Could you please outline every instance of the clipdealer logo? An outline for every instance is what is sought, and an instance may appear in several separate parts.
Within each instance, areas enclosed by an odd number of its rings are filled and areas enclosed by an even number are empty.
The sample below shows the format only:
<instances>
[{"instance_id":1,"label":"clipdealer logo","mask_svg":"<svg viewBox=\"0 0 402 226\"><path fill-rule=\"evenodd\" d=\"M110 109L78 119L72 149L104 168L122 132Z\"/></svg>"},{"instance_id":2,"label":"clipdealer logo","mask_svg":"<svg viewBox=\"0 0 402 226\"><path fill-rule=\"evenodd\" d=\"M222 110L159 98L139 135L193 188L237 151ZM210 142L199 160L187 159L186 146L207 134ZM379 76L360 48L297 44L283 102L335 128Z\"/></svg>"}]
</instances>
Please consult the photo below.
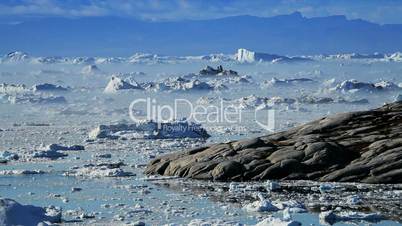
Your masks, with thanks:
<instances>
[{"instance_id":1,"label":"clipdealer logo","mask_svg":"<svg viewBox=\"0 0 402 226\"><path fill-rule=\"evenodd\" d=\"M174 99L173 104L161 104L154 98L139 98L132 101L129 106L129 116L132 121L136 123L142 122L145 120L159 122L159 129L162 123L171 122L177 119L184 118L189 121L199 124L227 124L237 126L241 125L243 123L245 110L240 107L236 106L232 103L220 98L218 104L196 104L189 100L180 98ZM275 111L273 108L267 109L254 108L254 122L263 129L271 132L275 132ZM145 110L145 114L137 115L136 112L141 107Z\"/></svg>"}]
</instances>

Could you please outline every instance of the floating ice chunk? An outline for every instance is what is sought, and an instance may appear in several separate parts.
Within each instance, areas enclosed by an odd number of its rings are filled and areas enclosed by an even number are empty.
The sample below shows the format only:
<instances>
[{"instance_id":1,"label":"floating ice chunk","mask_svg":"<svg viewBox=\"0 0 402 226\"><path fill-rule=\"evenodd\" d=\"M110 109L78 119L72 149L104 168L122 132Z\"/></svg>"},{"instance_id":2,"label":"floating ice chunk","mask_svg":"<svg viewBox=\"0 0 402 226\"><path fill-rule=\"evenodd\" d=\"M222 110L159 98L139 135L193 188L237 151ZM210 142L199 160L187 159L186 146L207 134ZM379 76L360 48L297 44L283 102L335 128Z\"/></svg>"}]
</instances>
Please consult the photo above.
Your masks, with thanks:
<instances>
[{"instance_id":1,"label":"floating ice chunk","mask_svg":"<svg viewBox=\"0 0 402 226\"><path fill-rule=\"evenodd\" d=\"M199 75L204 76L238 76L238 74L236 71L230 70L224 70L222 65L219 65L216 69L210 66L208 66L204 69L202 69L199 73Z\"/></svg>"},{"instance_id":2,"label":"floating ice chunk","mask_svg":"<svg viewBox=\"0 0 402 226\"><path fill-rule=\"evenodd\" d=\"M44 96L29 94L23 94L25 95L9 96L8 97L8 102L12 104L63 104L67 102L65 98L62 96L54 96L52 95L48 96Z\"/></svg>"},{"instance_id":3,"label":"floating ice chunk","mask_svg":"<svg viewBox=\"0 0 402 226\"><path fill-rule=\"evenodd\" d=\"M66 176L70 176L85 177L93 178L112 177L126 177L135 176L135 174L131 172L124 171L123 169L119 168L112 168L105 166L84 166L84 167L76 169L71 170L63 174Z\"/></svg>"},{"instance_id":4,"label":"floating ice chunk","mask_svg":"<svg viewBox=\"0 0 402 226\"><path fill-rule=\"evenodd\" d=\"M35 92L44 92L61 91L66 91L70 88L66 88L61 86L48 83L45 83L41 84L37 84L32 87L32 90Z\"/></svg>"},{"instance_id":5,"label":"floating ice chunk","mask_svg":"<svg viewBox=\"0 0 402 226\"><path fill-rule=\"evenodd\" d=\"M130 78L128 79L123 79L119 77L113 76L112 77L104 90L104 93L115 93L120 90L137 89L141 90L143 89L140 84L139 84L134 80Z\"/></svg>"},{"instance_id":6,"label":"floating ice chunk","mask_svg":"<svg viewBox=\"0 0 402 226\"><path fill-rule=\"evenodd\" d=\"M302 213L307 212L306 208L305 208L304 204L301 203L297 201L293 200L290 200L286 201L279 201L273 202L273 205L277 207L277 208L281 210L285 210L289 212L290 213Z\"/></svg>"},{"instance_id":7,"label":"floating ice chunk","mask_svg":"<svg viewBox=\"0 0 402 226\"><path fill-rule=\"evenodd\" d=\"M237 222L224 220L218 219L207 219L209 220L203 219L193 219L186 225L189 226L239 226L243 225Z\"/></svg>"},{"instance_id":8,"label":"floating ice chunk","mask_svg":"<svg viewBox=\"0 0 402 226\"><path fill-rule=\"evenodd\" d=\"M23 205L11 199L4 198L0 198L0 225L29 225L35 226L42 222L61 223L61 217L62 213L61 209L53 206L50 206L46 208L39 207L31 205Z\"/></svg>"},{"instance_id":9,"label":"floating ice chunk","mask_svg":"<svg viewBox=\"0 0 402 226\"><path fill-rule=\"evenodd\" d=\"M284 98L276 96L271 98L267 97L261 97L253 95L248 96L244 97L234 100L231 102L237 107L241 109L260 109L258 110L265 109L269 109L273 107L275 105L283 104L287 105L292 104L296 102L296 100L291 98Z\"/></svg>"},{"instance_id":10,"label":"floating ice chunk","mask_svg":"<svg viewBox=\"0 0 402 226\"><path fill-rule=\"evenodd\" d=\"M44 148L45 150L56 151L76 151L85 150L85 147L81 145L64 146L57 144L50 144Z\"/></svg>"},{"instance_id":11,"label":"floating ice chunk","mask_svg":"<svg viewBox=\"0 0 402 226\"><path fill-rule=\"evenodd\" d=\"M326 212L321 212L319 216L320 222L322 224L327 225L331 225L337 223L335 222L350 221L363 221L373 223L380 222L378 221L384 220L384 216L380 214L376 213L367 213L369 214L349 211L341 212L337 214L332 211L324 211Z\"/></svg>"},{"instance_id":12,"label":"floating ice chunk","mask_svg":"<svg viewBox=\"0 0 402 226\"><path fill-rule=\"evenodd\" d=\"M353 196L348 196L347 199L346 203L350 205L359 205L363 203L363 201L361 197L357 195L351 195Z\"/></svg>"},{"instance_id":13,"label":"floating ice chunk","mask_svg":"<svg viewBox=\"0 0 402 226\"><path fill-rule=\"evenodd\" d=\"M0 154L0 161L5 161L5 162L13 160L18 160L19 158L18 154L9 152L10 151L1 151Z\"/></svg>"},{"instance_id":14,"label":"floating ice chunk","mask_svg":"<svg viewBox=\"0 0 402 226\"><path fill-rule=\"evenodd\" d=\"M87 75L91 75L100 74L101 72L99 68L95 65L91 64L93 65L88 65L83 67L81 71L82 74Z\"/></svg>"},{"instance_id":15,"label":"floating ice chunk","mask_svg":"<svg viewBox=\"0 0 402 226\"><path fill-rule=\"evenodd\" d=\"M334 184L324 183L319 186L319 190L321 193L330 192L334 190L336 186Z\"/></svg>"},{"instance_id":16,"label":"floating ice chunk","mask_svg":"<svg viewBox=\"0 0 402 226\"><path fill-rule=\"evenodd\" d=\"M243 207L246 211L251 212L265 212L278 211L279 209L268 200L263 197L261 193L258 193L257 195L259 199L260 200L255 201L251 203L247 204Z\"/></svg>"},{"instance_id":17,"label":"floating ice chunk","mask_svg":"<svg viewBox=\"0 0 402 226\"><path fill-rule=\"evenodd\" d=\"M59 151L76 151L85 150L85 147L81 145L64 146L57 144L51 144L47 146L39 148L39 150L36 150L32 155L33 158L44 158L55 159L67 156L67 154L65 154Z\"/></svg>"},{"instance_id":18,"label":"floating ice chunk","mask_svg":"<svg viewBox=\"0 0 402 226\"><path fill-rule=\"evenodd\" d=\"M283 79L278 79L274 77L270 80L267 80L263 81L262 85L265 86L286 86L298 84L303 83L315 83L315 81L311 79L307 78L301 78Z\"/></svg>"},{"instance_id":19,"label":"floating ice chunk","mask_svg":"<svg viewBox=\"0 0 402 226\"><path fill-rule=\"evenodd\" d=\"M281 189L281 185L278 182L274 181L267 181L266 184L267 184L266 187L267 191L273 192L271 191L277 191Z\"/></svg>"},{"instance_id":20,"label":"floating ice chunk","mask_svg":"<svg viewBox=\"0 0 402 226\"><path fill-rule=\"evenodd\" d=\"M40 174L44 174L45 172L41 170L2 170L1 172L0 170L0 175L31 175Z\"/></svg>"},{"instance_id":21,"label":"floating ice chunk","mask_svg":"<svg viewBox=\"0 0 402 226\"><path fill-rule=\"evenodd\" d=\"M200 124L191 123L186 121L177 121L173 122L159 123L151 121L138 122L140 123L130 124L100 125L89 133L89 139L106 138L113 139L123 137L138 139L166 139L189 138L208 138L209 135L204 128L202 128Z\"/></svg>"},{"instance_id":22,"label":"floating ice chunk","mask_svg":"<svg viewBox=\"0 0 402 226\"><path fill-rule=\"evenodd\" d=\"M31 58L27 53L19 51L13 51L15 52L11 52L4 56L1 61L4 62L11 63L24 62L28 61Z\"/></svg>"},{"instance_id":23,"label":"floating ice chunk","mask_svg":"<svg viewBox=\"0 0 402 226\"><path fill-rule=\"evenodd\" d=\"M10 95L20 93L28 92L29 90L25 85L21 84L16 84L18 85L13 84L1 83L0 86L0 94L6 94Z\"/></svg>"},{"instance_id":24,"label":"floating ice chunk","mask_svg":"<svg viewBox=\"0 0 402 226\"><path fill-rule=\"evenodd\" d=\"M181 77L173 77L164 80L160 82L156 82L145 83L141 86L148 90L159 91L202 91L223 90L228 88L227 87L220 83L206 82L201 81L197 79L193 80L191 80Z\"/></svg>"},{"instance_id":25,"label":"floating ice chunk","mask_svg":"<svg viewBox=\"0 0 402 226\"><path fill-rule=\"evenodd\" d=\"M47 150L43 150L45 151L40 151L36 152L31 156L34 158L44 158L55 159L67 156L68 155L57 151Z\"/></svg>"},{"instance_id":26,"label":"floating ice chunk","mask_svg":"<svg viewBox=\"0 0 402 226\"><path fill-rule=\"evenodd\" d=\"M385 57L386 59L386 60L390 61L401 62L402 60L402 54L401 52L397 52L395 53L394 53L390 55Z\"/></svg>"},{"instance_id":27,"label":"floating ice chunk","mask_svg":"<svg viewBox=\"0 0 402 226\"><path fill-rule=\"evenodd\" d=\"M252 63L262 61L267 61L275 63L284 62L298 62L305 61L309 61L313 60L308 58L302 57L289 57L272 54L254 52L246 49L238 49L237 53L236 60L242 63Z\"/></svg>"},{"instance_id":28,"label":"floating ice chunk","mask_svg":"<svg viewBox=\"0 0 402 226\"><path fill-rule=\"evenodd\" d=\"M399 95L395 96L394 101L397 102L402 101L402 94L397 94Z\"/></svg>"},{"instance_id":29,"label":"floating ice chunk","mask_svg":"<svg viewBox=\"0 0 402 226\"><path fill-rule=\"evenodd\" d=\"M345 93L366 92L371 92L390 91L394 91L399 90L402 88L397 85L389 81L381 81L376 83L372 83L360 82L354 79L350 79L352 80L346 80L338 84L334 87L329 89L329 91L336 91Z\"/></svg>"},{"instance_id":30,"label":"floating ice chunk","mask_svg":"<svg viewBox=\"0 0 402 226\"><path fill-rule=\"evenodd\" d=\"M282 220L278 218L275 218L271 216L257 223L255 226L299 226L303 225L301 223L297 221L287 220Z\"/></svg>"}]
</instances>

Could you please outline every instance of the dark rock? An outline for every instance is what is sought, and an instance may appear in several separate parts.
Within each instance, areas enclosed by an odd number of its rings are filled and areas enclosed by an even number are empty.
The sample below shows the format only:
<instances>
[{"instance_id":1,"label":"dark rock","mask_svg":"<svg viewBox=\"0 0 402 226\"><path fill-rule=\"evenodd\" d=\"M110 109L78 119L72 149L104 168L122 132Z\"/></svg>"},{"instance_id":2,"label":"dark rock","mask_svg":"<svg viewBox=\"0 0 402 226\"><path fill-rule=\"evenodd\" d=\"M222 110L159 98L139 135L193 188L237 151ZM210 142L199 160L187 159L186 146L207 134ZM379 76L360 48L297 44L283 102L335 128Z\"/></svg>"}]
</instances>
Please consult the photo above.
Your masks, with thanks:
<instances>
[{"instance_id":1,"label":"dark rock","mask_svg":"<svg viewBox=\"0 0 402 226\"><path fill-rule=\"evenodd\" d=\"M373 110L339 114L317 120L286 131L260 137L209 146L162 156L150 162L145 170L145 174L159 174L169 176L179 176L191 178L224 181L239 181L272 179L289 180L306 179L320 181L361 182L370 183L402 183L402 102L396 102Z\"/></svg>"}]
</instances>

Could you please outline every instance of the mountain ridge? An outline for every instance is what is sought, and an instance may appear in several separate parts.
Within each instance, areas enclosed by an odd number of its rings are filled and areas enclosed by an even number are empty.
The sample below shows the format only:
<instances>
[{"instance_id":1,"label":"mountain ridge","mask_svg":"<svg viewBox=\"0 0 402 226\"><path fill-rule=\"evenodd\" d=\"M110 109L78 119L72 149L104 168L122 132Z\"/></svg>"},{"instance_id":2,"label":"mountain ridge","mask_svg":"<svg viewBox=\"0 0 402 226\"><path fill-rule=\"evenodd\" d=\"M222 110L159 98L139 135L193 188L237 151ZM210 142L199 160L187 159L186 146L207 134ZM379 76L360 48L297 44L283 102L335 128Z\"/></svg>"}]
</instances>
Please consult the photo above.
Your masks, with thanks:
<instances>
[{"instance_id":1,"label":"mountain ridge","mask_svg":"<svg viewBox=\"0 0 402 226\"><path fill-rule=\"evenodd\" d=\"M149 52L168 55L199 55L213 52L232 53L239 48L253 49L262 52L285 55L302 55L348 53L352 52L365 53L402 51L402 24L386 24L382 25L359 19L350 20L342 15L307 18L298 12L290 14L271 17L259 17L247 15L235 16L205 20L157 21L143 21L132 18L116 17L51 18L38 18L20 23L0 24L0 30L2 31L0 52L4 53L21 50L37 55L57 55L70 56L74 55L105 56L127 56L134 52Z\"/></svg>"}]
</instances>

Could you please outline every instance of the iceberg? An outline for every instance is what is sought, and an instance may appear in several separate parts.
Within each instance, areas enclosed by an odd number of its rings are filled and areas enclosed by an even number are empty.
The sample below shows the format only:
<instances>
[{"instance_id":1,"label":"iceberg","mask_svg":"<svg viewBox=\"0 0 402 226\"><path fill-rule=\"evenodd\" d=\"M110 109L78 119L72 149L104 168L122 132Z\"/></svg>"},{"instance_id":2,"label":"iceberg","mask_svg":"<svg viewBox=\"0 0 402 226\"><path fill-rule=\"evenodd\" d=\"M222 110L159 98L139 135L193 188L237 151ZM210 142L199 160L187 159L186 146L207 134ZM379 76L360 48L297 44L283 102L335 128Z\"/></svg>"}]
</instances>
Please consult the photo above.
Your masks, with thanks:
<instances>
[{"instance_id":1,"label":"iceberg","mask_svg":"<svg viewBox=\"0 0 402 226\"><path fill-rule=\"evenodd\" d=\"M199 75L202 76L238 76L238 72L231 70L224 70L222 65L219 65L216 69L210 66L208 66L205 68L201 70L200 69Z\"/></svg>"},{"instance_id":2,"label":"iceberg","mask_svg":"<svg viewBox=\"0 0 402 226\"><path fill-rule=\"evenodd\" d=\"M312 61L312 59L303 57L289 57L272 54L254 52L246 49L240 48L237 52L236 59L238 62L243 63L252 63L262 61L266 61L274 63L287 62L295 62Z\"/></svg>"},{"instance_id":3,"label":"iceberg","mask_svg":"<svg viewBox=\"0 0 402 226\"><path fill-rule=\"evenodd\" d=\"M14 51L16 52L11 52L4 56L1 61L4 62L10 63L25 62L29 60L30 60L30 56L27 53L19 51Z\"/></svg>"},{"instance_id":4,"label":"iceberg","mask_svg":"<svg viewBox=\"0 0 402 226\"><path fill-rule=\"evenodd\" d=\"M146 121L133 124L122 124L124 123L109 125L100 125L91 131L90 130L89 137L91 139L105 138L112 139L117 139L121 137L136 139L169 139L192 138L200 138L205 139L211 137L204 128L202 128L200 124L192 123L185 121L179 121L159 123L152 121Z\"/></svg>"},{"instance_id":5,"label":"iceberg","mask_svg":"<svg viewBox=\"0 0 402 226\"><path fill-rule=\"evenodd\" d=\"M228 88L224 85L220 83L208 82L204 82L197 79L188 79L181 77L172 77L159 82L150 82L142 84L142 87L147 90L160 91L170 91L168 92L175 91L204 91L223 90Z\"/></svg>"},{"instance_id":6,"label":"iceberg","mask_svg":"<svg viewBox=\"0 0 402 226\"><path fill-rule=\"evenodd\" d=\"M315 83L315 81L311 79L307 78L300 78L282 79L278 79L275 77L274 76L271 80L267 80L263 81L262 85L265 86L285 86L298 84L303 83Z\"/></svg>"},{"instance_id":7,"label":"iceberg","mask_svg":"<svg viewBox=\"0 0 402 226\"><path fill-rule=\"evenodd\" d=\"M116 76L112 76L112 77L104 90L104 93L115 93L120 90L125 90L134 89L141 90L143 89L140 84L139 84L134 80L130 78L128 79L124 79Z\"/></svg>"},{"instance_id":8,"label":"iceberg","mask_svg":"<svg viewBox=\"0 0 402 226\"><path fill-rule=\"evenodd\" d=\"M83 67L81 71L82 74L87 75L91 75L100 74L101 72L99 68L95 65L88 65L84 67Z\"/></svg>"},{"instance_id":9,"label":"iceberg","mask_svg":"<svg viewBox=\"0 0 402 226\"><path fill-rule=\"evenodd\" d=\"M401 87L389 81L381 81L376 83L372 83L360 82L354 79L350 79L352 80L346 80L338 84L334 87L329 89L331 91L336 91L344 93L366 92L373 92L390 91L394 91L401 90Z\"/></svg>"}]
</instances>

